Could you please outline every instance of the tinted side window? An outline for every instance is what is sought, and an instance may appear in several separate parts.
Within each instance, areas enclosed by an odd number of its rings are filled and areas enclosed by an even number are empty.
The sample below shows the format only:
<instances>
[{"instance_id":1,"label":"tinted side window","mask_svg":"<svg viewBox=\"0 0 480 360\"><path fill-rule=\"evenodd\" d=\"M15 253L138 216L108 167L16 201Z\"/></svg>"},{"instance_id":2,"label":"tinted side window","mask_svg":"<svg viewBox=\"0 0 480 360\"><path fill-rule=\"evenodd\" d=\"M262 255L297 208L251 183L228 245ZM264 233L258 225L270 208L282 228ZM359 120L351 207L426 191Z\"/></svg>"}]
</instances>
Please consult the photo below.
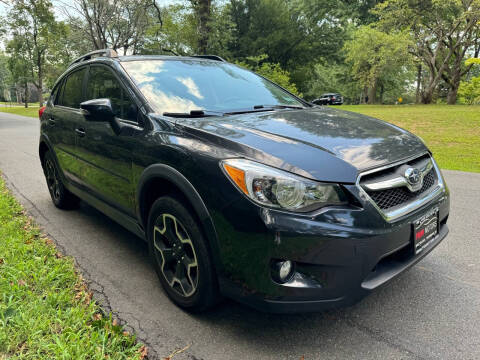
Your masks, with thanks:
<instances>
[{"instance_id":1,"label":"tinted side window","mask_svg":"<svg viewBox=\"0 0 480 360\"><path fill-rule=\"evenodd\" d=\"M60 82L54 89L51 94L49 99L48 102L49 105L57 105L59 101L59 99L61 92L63 82Z\"/></svg>"},{"instance_id":2,"label":"tinted side window","mask_svg":"<svg viewBox=\"0 0 480 360\"><path fill-rule=\"evenodd\" d=\"M83 101L82 92L82 85L85 72L85 68L84 68L69 75L66 80L63 87L63 94L59 103L59 104L64 106L78 109L80 107L80 103Z\"/></svg>"},{"instance_id":3,"label":"tinted side window","mask_svg":"<svg viewBox=\"0 0 480 360\"><path fill-rule=\"evenodd\" d=\"M104 67L98 66L91 66L89 72L89 80L87 84L87 89L86 96L88 100L102 98L107 98L111 100L112 105L115 116L126 120L137 121L137 107L133 101L130 98L124 89L111 71Z\"/></svg>"}]
</instances>

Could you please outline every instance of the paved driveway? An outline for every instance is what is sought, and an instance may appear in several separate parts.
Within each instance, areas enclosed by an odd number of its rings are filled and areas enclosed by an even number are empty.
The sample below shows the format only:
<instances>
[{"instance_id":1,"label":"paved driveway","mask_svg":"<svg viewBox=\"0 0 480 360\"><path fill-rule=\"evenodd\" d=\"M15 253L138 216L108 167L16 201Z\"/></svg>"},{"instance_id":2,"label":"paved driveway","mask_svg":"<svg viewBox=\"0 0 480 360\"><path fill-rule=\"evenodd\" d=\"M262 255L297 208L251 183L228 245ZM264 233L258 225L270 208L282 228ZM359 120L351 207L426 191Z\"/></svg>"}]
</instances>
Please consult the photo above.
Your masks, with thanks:
<instances>
[{"instance_id":1,"label":"paved driveway","mask_svg":"<svg viewBox=\"0 0 480 360\"><path fill-rule=\"evenodd\" d=\"M452 208L449 222L451 233L443 243L415 267L351 308L324 313L280 316L260 313L227 300L212 313L194 316L183 312L170 303L162 291L154 273L148 264L146 244L94 209L84 204L76 211L62 211L55 208L50 200L37 155L39 120L0 113L0 168L14 194L66 254L74 257L94 291L96 299L128 323L149 347L153 358L165 357L176 349L191 345L184 353L175 356L174 360L189 359L300 359L303 354L306 360L315 359L480 359L480 174L444 171L452 196Z\"/></svg>"}]
</instances>

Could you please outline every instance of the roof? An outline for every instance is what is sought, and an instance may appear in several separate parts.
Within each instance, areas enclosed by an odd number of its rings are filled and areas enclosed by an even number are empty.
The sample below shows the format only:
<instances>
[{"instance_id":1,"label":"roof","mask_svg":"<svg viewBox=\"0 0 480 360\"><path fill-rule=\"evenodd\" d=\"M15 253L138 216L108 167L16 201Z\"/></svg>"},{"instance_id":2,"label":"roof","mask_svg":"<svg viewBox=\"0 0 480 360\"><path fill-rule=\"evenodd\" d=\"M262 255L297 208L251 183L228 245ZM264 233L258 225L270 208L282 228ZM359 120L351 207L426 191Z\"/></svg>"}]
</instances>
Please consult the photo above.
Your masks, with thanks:
<instances>
[{"instance_id":1,"label":"roof","mask_svg":"<svg viewBox=\"0 0 480 360\"><path fill-rule=\"evenodd\" d=\"M151 60L170 60L189 61L193 60L200 61L226 61L221 58L215 59L216 55L209 56L208 58L200 56L186 56L164 55L128 55L126 56L118 56L118 60L122 62L132 61Z\"/></svg>"},{"instance_id":2,"label":"roof","mask_svg":"<svg viewBox=\"0 0 480 360\"><path fill-rule=\"evenodd\" d=\"M186 57L184 56L158 55L139 55L123 56L119 57L116 51L112 49L99 49L101 50L96 50L83 55L74 60L69 66L69 68L73 65L100 58L103 59L107 58L111 60L124 61L149 60L202 60L219 61L224 62L225 60L219 56L215 55L195 55Z\"/></svg>"}]
</instances>

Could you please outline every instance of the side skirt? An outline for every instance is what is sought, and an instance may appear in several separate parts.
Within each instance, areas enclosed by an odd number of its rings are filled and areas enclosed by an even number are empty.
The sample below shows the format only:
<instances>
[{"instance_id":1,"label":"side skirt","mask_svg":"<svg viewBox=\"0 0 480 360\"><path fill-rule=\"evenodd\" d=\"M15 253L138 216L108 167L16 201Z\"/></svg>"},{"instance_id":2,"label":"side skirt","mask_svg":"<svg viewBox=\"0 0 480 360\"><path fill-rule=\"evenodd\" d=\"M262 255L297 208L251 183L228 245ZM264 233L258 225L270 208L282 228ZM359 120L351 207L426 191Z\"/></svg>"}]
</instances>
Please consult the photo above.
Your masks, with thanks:
<instances>
[{"instance_id":1,"label":"side skirt","mask_svg":"<svg viewBox=\"0 0 480 360\"><path fill-rule=\"evenodd\" d=\"M78 188L70 183L65 184L68 190L90 205L98 210L139 237L143 240L146 241L145 233L143 229L139 224L137 220L100 200L94 196L85 191Z\"/></svg>"}]
</instances>

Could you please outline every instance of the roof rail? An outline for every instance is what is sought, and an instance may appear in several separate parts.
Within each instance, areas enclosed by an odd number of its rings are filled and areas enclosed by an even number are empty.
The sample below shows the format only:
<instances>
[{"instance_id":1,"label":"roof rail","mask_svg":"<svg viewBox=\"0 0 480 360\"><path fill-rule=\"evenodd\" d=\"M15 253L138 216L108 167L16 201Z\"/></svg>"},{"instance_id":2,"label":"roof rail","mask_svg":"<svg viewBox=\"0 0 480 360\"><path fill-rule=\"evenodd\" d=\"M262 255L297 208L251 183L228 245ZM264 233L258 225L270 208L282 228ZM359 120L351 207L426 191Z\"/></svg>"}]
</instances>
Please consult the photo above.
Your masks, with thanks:
<instances>
[{"instance_id":1,"label":"roof rail","mask_svg":"<svg viewBox=\"0 0 480 360\"><path fill-rule=\"evenodd\" d=\"M213 60L224 62L226 62L226 60L219 56L215 55L194 55L191 57L203 58Z\"/></svg>"},{"instance_id":2,"label":"roof rail","mask_svg":"<svg viewBox=\"0 0 480 360\"><path fill-rule=\"evenodd\" d=\"M68 67L70 67L75 64L78 63L91 59L98 56L101 56L113 58L117 58L118 56L117 52L115 50L111 49L102 49L100 50L96 50L83 55L79 57L72 62L70 63Z\"/></svg>"}]
</instances>

